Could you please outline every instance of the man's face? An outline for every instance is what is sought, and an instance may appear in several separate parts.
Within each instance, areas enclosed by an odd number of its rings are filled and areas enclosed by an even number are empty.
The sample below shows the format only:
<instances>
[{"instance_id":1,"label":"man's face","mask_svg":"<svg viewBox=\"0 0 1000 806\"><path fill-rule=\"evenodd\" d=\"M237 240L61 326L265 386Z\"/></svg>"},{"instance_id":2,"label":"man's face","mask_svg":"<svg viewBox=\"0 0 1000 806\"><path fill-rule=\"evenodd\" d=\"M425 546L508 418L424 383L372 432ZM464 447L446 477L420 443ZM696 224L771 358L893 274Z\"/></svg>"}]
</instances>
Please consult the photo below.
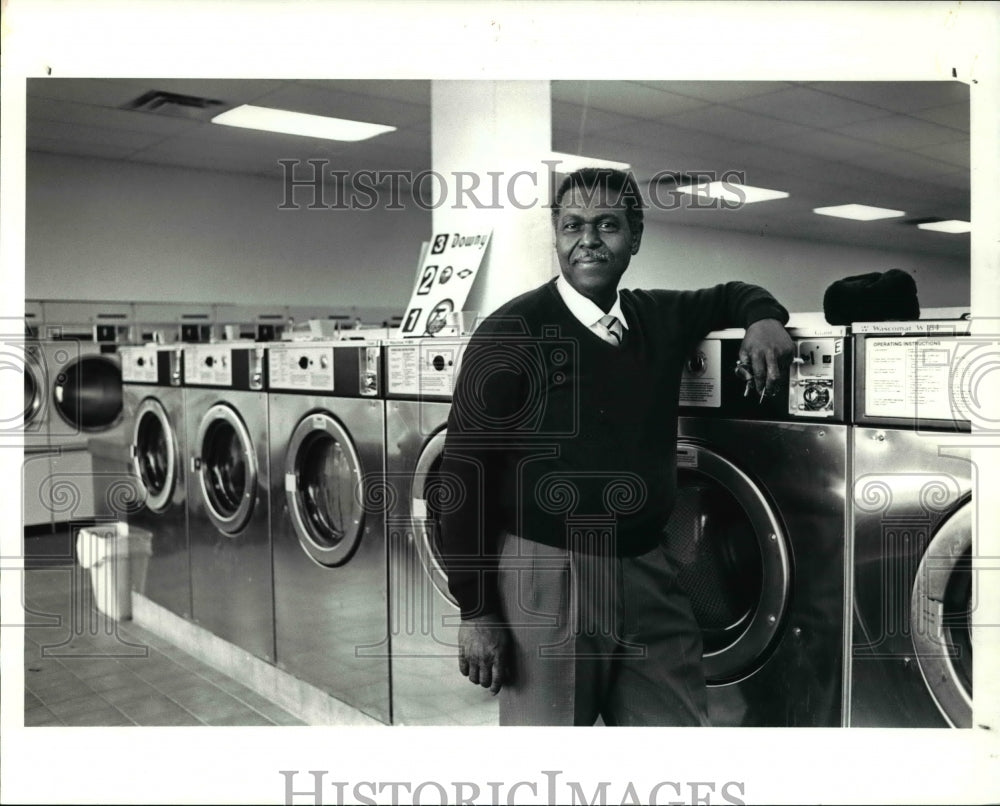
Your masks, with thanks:
<instances>
[{"instance_id":1,"label":"man's face","mask_svg":"<svg viewBox=\"0 0 1000 806\"><path fill-rule=\"evenodd\" d=\"M562 273L573 288L605 309L613 302L619 281L629 264L632 255L638 253L642 231L633 232L629 226L624 205L614 205L616 193L605 193L600 189L588 191L573 187L563 196L560 214L555 224L555 246Z\"/></svg>"}]
</instances>

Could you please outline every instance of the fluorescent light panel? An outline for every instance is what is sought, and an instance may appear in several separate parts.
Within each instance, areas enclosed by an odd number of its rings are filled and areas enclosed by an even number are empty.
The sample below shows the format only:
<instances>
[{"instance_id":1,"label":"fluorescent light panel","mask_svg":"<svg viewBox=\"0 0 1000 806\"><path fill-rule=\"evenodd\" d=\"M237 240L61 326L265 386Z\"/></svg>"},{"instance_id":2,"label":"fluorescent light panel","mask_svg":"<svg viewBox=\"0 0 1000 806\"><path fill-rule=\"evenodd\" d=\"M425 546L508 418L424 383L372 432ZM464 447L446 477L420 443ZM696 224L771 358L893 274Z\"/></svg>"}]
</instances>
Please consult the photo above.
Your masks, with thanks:
<instances>
[{"instance_id":1,"label":"fluorescent light panel","mask_svg":"<svg viewBox=\"0 0 1000 806\"><path fill-rule=\"evenodd\" d=\"M387 132L394 131L397 127L350 120L248 105L240 105L211 119L213 123L237 127L341 141L354 142L365 140Z\"/></svg>"},{"instance_id":2,"label":"fluorescent light panel","mask_svg":"<svg viewBox=\"0 0 1000 806\"><path fill-rule=\"evenodd\" d=\"M682 192L697 196L705 196L739 204L747 204L780 199L790 197L788 192L750 186L732 182L715 181L710 183L704 183L679 187L677 189Z\"/></svg>"},{"instance_id":3,"label":"fluorescent light panel","mask_svg":"<svg viewBox=\"0 0 1000 806\"><path fill-rule=\"evenodd\" d=\"M551 152L548 159L560 161L560 165L556 167L559 172L568 173L587 167L608 168L626 171L632 167L627 163L557 152Z\"/></svg>"},{"instance_id":4,"label":"fluorescent light panel","mask_svg":"<svg viewBox=\"0 0 1000 806\"><path fill-rule=\"evenodd\" d=\"M817 214L863 221L867 221L900 217L906 214L902 211L857 204L848 204L837 206L814 208L813 212Z\"/></svg>"},{"instance_id":5,"label":"fluorescent light panel","mask_svg":"<svg viewBox=\"0 0 1000 806\"><path fill-rule=\"evenodd\" d=\"M919 229L938 232L951 233L967 233L971 232L971 223L967 221L955 220L945 220L946 221L920 223L916 226Z\"/></svg>"}]
</instances>

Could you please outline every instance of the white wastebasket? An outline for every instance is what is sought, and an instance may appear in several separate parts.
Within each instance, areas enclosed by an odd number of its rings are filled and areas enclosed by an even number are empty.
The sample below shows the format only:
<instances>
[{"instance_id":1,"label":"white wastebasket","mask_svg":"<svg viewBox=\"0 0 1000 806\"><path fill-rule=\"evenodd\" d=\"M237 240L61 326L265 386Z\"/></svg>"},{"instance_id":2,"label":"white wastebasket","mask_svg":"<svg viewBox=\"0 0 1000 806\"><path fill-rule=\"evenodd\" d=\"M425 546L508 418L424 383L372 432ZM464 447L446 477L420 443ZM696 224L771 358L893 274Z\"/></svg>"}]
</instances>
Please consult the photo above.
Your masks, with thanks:
<instances>
[{"instance_id":1,"label":"white wastebasket","mask_svg":"<svg viewBox=\"0 0 1000 806\"><path fill-rule=\"evenodd\" d=\"M79 530L76 544L77 556L81 567L90 570L94 603L100 612L115 620L131 619L131 598L132 576L144 581L146 568L151 550L151 534L143 529L129 529L128 523L118 522L113 524L95 526Z\"/></svg>"}]
</instances>

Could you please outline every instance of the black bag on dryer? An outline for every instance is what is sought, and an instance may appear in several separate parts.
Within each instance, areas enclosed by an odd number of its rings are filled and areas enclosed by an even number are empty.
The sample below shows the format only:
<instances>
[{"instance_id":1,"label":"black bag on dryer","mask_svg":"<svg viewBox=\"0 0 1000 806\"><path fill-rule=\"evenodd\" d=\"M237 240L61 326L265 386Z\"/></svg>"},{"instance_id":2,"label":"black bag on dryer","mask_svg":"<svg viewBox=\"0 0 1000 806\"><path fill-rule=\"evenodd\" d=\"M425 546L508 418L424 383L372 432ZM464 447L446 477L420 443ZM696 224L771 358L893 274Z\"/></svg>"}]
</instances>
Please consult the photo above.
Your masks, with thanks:
<instances>
[{"instance_id":1,"label":"black bag on dryer","mask_svg":"<svg viewBox=\"0 0 1000 806\"><path fill-rule=\"evenodd\" d=\"M844 278L833 283L826 289L823 301L824 314L827 322L833 325L848 325L854 322L904 320L915 320L919 318L920 311L915 280L909 273L898 269L891 269L884 272L874 272Z\"/></svg>"}]
</instances>

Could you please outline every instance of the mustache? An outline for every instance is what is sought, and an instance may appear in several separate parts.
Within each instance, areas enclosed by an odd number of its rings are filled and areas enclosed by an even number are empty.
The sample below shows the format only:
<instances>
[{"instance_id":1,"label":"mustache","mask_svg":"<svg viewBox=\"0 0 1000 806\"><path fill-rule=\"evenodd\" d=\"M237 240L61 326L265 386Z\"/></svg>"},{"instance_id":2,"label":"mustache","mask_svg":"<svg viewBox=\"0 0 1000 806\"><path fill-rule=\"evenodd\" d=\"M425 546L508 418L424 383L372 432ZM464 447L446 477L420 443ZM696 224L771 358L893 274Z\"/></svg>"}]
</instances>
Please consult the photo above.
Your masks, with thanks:
<instances>
[{"instance_id":1,"label":"mustache","mask_svg":"<svg viewBox=\"0 0 1000 806\"><path fill-rule=\"evenodd\" d=\"M573 255L574 260L588 259L592 260L609 261L610 257L609 253L603 250L590 250L582 249L576 251Z\"/></svg>"}]
</instances>

